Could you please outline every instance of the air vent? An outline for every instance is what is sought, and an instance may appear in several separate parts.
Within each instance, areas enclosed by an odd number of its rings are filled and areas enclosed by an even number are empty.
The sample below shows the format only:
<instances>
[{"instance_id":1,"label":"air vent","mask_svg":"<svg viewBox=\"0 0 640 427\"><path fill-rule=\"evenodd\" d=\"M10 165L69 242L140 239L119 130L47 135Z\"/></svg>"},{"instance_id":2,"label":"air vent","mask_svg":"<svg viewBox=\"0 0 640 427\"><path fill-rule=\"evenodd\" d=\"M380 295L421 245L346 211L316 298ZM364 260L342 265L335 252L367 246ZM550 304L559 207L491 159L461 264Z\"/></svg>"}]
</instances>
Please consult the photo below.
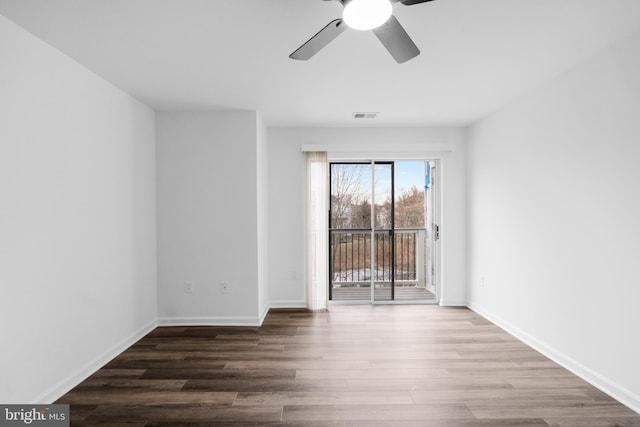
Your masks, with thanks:
<instances>
[{"instance_id":1,"label":"air vent","mask_svg":"<svg viewBox=\"0 0 640 427\"><path fill-rule=\"evenodd\" d=\"M357 112L353 113L353 118L358 119L372 119L376 118L379 113L375 112Z\"/></svg>"}]
</instances>

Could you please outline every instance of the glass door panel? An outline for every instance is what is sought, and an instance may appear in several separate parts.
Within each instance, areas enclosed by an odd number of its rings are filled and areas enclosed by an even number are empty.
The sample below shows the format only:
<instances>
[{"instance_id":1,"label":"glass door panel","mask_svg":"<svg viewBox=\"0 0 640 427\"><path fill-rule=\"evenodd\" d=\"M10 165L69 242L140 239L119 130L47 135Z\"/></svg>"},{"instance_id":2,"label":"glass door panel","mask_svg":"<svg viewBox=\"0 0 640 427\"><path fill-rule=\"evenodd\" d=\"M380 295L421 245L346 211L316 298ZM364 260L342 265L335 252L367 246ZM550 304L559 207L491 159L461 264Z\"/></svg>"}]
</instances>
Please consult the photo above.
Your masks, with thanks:
<instances>
[{"instance_id":1,"label":"glass door panel","mask_svg":"<svg viewBox=\"0 0 640 427\"><path fill-rule=\"evenodd\" d=\"M373 196L374 204L374 225L375 231L374 236L374 286L373 301L393 301L394 297L394 242L393 236L394 222L394 163L374 163L374 174Z\"/></svg>"},{"instance_id":2,"label":"glass door panel","mask_svg":"<svg viewBox=\"0 0 640 427\"><path fill-rule=\"evenodd\" d=\"M435 284L430 269L434 264L432 260L434 244L431 231L433 220L433 177L432 170L435 162L427 161L397 161L395 165L396 175L394 204L395 234L395 300L401 301L430 300L435 300Z\"/></svg>"},{"instance_id":3,"label":"glass door panel","mask_svg":"<svg viewBox=\"0 0 640 427\"><path fill-rule=\"evenodd\" d=\"M373 176L371 163L331 163L330 168L330 254L330 283L329 296L331 300L344 301L371 301L371 222L372 182Z\"/></svg>"}]
</instances>

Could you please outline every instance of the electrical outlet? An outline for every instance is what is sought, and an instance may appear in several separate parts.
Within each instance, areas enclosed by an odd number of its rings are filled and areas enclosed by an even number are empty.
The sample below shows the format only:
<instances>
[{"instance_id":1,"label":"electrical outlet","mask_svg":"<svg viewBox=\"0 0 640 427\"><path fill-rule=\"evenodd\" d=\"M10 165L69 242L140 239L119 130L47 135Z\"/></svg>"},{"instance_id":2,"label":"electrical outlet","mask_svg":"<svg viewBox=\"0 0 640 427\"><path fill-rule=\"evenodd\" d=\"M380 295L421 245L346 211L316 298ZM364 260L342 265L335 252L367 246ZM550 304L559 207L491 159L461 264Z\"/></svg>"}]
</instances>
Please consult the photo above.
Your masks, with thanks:
<instances>
[{"instance_id":1,"label":"electrical outlet","mask_svg":"<svg viewBox=\"0 0 640 427\"><path fill-rule=\"evenodd\" d=\"M193 288L191 283L185 283L184 286L184 293L187 294L191 294L193 292Z\"/></svg>"},{"instance_id":2,"label":"electrical outlet","mask_svg":"<svg viewBox=\"0 0 640 427\"><path fill-rule=\"evenodd\" d=\"M229 294L230 292L230 286L228 282L221 282L220 285L220 292L224 294Z\"/></svg>"}]
</instances>

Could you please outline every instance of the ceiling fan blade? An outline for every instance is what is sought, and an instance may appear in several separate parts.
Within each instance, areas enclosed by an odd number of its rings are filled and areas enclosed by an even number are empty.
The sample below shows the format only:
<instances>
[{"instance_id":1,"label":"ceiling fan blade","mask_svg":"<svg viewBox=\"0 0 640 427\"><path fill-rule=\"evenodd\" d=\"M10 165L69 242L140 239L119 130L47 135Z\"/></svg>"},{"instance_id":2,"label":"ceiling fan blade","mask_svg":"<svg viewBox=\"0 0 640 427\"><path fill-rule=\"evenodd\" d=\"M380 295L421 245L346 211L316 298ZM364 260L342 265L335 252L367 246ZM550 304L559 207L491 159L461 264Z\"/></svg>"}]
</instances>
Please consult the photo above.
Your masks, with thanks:
<instances>
[{"instance_id":1,"label":"ceiling fan blade","mask_svg":"<svg viewBox=\"0 0 640 427\"><path fill-rule=\"evenodd\" d=\"M308 60L333 40L344 31L348 28L343 22L342 19L336 19L332 21L295 51L288 56L292 59L301 60Z\"/></svg>"},{"instance_id":2,"label":"ceiling fan blade","mask_svg":"<svg viewBox=\"0 0 640 427\"><path fill-rule=\"evenodd\" d=\"M377 37L382 43L393 57L397 63L403 63L415 57L420 54L420 51L403 28L396 18L392 15L386 23L377 28L373 29L373 31Z\"/></svg>"},{"instance_id":3,"label":"ceiling fan blade","mask_svg":"<svg viewBox=\"0 0 640 427\"><path fill-rule=\"evenodd\" d=\"M423 3L432 1L434 0L400 0L401 3L408 6Z\"/></svg>"}]
</instances>

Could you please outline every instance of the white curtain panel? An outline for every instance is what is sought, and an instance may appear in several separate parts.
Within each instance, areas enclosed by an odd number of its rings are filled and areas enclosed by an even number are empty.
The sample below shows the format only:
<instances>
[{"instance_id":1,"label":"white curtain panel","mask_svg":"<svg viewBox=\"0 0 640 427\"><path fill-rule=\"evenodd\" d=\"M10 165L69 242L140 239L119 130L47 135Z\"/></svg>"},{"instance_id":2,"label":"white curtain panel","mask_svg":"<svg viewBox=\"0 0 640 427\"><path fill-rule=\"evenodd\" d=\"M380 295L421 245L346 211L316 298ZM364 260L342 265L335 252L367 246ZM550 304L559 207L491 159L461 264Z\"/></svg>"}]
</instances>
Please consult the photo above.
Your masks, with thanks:
<instances>
[{"instance_id":1,"label":"white curtain panel","mask_svg":"<svg viewBox=\"0 0 640 427\"><path fill-rule=\"evenodd\" d=\"M306 256L307 308L311 310L326 310L328 298L328 182L328 165L326 152L306 152L307 177L306 182Z\"/></svg>"}]
</instances>

